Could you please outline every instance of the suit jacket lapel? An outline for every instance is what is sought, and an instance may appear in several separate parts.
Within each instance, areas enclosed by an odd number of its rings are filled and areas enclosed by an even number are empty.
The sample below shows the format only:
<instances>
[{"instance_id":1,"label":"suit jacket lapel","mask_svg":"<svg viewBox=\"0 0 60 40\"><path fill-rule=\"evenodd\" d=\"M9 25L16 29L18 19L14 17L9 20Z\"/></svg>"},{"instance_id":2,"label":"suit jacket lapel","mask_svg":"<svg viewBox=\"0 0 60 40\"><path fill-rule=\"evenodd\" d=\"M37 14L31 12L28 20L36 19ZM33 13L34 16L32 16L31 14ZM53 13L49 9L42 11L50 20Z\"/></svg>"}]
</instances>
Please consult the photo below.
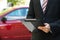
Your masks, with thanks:
<instances>
[{"instance_id":1,"label":"suit jacket lapel","mask_svg":"<svg viewBox=\"0 0 60 40\"><path fill-rule=\"evenodd\" d=\"M53 2L53 0L48 0L47 6L45 12L45 14L43 12L40 2L40 0L34 0L35 10L37 13L37 18L43 18L43 16L46 15L49 9L49 8Z\"/></svg>"},{"instance_id":2,"label":"suit jacket lapel","mask_svg":"<svg viewBox=\"0 0 60 40\"><path fill-rule=\"evenodd\" d=\"M40 0L36 0L38 7L39 8L37 8L40 16L43 16L43 11L41 5Z\"/></svg>"},{"instance_id":3,"label":"suit jacket lapel","mask_svg":"<svg viewBox=\"0 0 60 40\"><path fill-rule=\"evenodd\" d=\"M51 5L53 1L54 0L48 0L47 6L46 7L45 14L47 14L47 12L49 9L49 8Z\"/></svg>"}]
</instances>

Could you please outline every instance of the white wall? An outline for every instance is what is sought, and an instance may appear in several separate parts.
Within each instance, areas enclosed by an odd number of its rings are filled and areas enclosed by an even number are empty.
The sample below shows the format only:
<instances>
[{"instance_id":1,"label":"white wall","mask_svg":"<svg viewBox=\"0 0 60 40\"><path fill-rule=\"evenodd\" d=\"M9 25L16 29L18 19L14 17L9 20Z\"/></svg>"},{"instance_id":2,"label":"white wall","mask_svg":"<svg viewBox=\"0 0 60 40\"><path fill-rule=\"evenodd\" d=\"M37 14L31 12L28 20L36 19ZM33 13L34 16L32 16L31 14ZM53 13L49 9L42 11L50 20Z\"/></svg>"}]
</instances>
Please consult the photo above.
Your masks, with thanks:
<instances>
[{"instance_id":1,"label":"white wall","mask_svg":"<svg viewBox=\"0 0 60 40\"><path fill-rule=\"evenodd\" d=\"M7 0L0 0L0 13L3 9L7 8Z\"/></svg>"},{"instance_id":2,"label":"white wall","mask_svg":"<svg viewBox=\"0 0 60 40\"><path fill-rule=\"evenodd\" d=\"M26 1L25 5L28 6L29 6L30 0L26 0L25 3Z\"/></svg>"}]
</instances>

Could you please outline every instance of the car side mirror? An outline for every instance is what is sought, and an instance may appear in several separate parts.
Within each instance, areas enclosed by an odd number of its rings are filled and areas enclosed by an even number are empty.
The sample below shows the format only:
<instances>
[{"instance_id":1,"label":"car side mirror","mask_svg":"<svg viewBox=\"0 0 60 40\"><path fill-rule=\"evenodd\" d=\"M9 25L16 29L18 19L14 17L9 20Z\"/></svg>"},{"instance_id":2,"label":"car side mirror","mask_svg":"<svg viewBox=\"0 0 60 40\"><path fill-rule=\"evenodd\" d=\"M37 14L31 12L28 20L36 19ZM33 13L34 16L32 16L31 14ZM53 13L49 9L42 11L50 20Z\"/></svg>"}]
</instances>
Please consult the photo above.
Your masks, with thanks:
<instances>
[{"instance_id":1,"label":"car side mirror","mask_svg":"<svg viewBox=\"0 0 60 40\"><path fill-rule=\"evenodd\" d=\"M6 23L7 19L7 18L4 17L1 19L2 23Z\"/></svg>"}]
</instances>

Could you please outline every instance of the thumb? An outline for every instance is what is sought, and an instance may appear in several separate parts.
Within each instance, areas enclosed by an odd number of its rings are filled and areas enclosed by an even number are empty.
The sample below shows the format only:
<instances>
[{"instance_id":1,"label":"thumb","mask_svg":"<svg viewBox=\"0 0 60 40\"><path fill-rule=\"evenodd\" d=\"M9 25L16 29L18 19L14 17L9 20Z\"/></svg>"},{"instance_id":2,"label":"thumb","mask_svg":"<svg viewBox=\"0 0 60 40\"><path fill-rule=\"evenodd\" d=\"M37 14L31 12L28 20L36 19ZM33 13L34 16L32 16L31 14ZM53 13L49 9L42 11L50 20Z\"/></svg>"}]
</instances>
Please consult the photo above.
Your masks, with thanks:
<instances>
[{"instance_id":1,"label":"thumb","mask_svg":"<svg viewBox=\"0 0 60 40\"><path fill-rule=\"evenodd\" d=\"M44 23L45 27L48 23Z\"/></svg>"}]
</instances>

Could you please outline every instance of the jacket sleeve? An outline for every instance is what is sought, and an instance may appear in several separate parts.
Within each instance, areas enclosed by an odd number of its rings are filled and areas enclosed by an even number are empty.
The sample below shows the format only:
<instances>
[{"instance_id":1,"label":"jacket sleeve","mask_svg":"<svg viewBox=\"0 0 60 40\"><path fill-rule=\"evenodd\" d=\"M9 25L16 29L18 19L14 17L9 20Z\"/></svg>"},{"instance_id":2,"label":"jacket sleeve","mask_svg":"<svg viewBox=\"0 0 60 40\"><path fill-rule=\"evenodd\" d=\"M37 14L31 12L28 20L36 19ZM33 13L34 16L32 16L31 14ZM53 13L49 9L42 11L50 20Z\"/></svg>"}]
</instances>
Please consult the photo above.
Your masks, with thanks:
<instances>
[{"instance_id":1,"label":"jacket sleeve","mask_svg":"<svg viewBox=\"0 0 60 40\"><path fill-rule=\"evenodd\" d=\"M55 34L60 33L60 20L58 20L53 23L49 23L51 28L52 34Z\"/></svg>"},{"instance_id":2,"label":"jacket sleeve","mask_svg":"<svg viewBox=\"0 0 60 40\"><path fill-rule=\"evenodd\" d=\"M27 17L27 19L31 19L35 18L35 16L33 4L33 0L30 0L29 9Z\"/></svg>"}]
</instances>

